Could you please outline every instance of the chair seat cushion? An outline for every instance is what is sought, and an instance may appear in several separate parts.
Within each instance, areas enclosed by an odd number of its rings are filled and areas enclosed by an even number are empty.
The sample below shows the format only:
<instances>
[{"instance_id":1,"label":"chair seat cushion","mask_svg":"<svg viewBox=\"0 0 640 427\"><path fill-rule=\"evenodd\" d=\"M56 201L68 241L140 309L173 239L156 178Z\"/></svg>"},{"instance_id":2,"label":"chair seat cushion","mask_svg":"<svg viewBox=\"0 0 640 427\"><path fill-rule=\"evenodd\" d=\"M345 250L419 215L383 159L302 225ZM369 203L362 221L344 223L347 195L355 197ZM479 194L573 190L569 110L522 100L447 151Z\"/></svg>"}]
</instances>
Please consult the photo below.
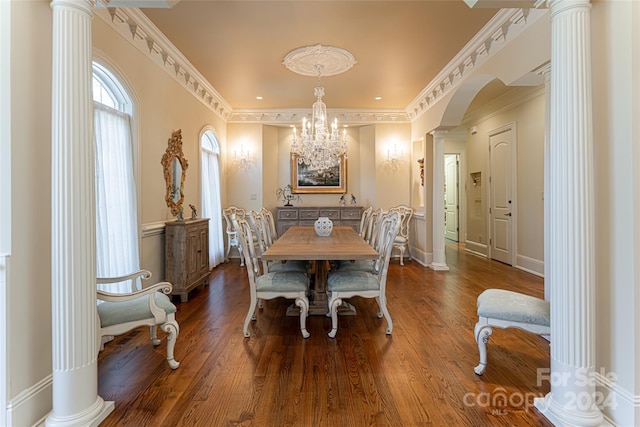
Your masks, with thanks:
<instances>
[{"instance_id":1,"label":"chair seat cushion","mask_svg":"<svg viewBox=\"0 0 640 427\"><path fill-rule=\"evenodd\" d=\"M374 260L356 260L352 261L346 260L338 260L336 263L336 271L342 272L345 271L358 271L373 272Z\"/></svg>"},{"instance_id":2,"label":"chair seat cushion","mask_svg":"<svg viewBox=\"0 0 640 427\"><path fill-rule=\"evenodd\" d=\"M268 265L268 272L289 272L293 271L302 272L306 273L309 270L310 264L308 261L300 260L287 260L286 262L276 261L270 262Z\"/></svg>"},{"instance_id":3,"label":"chair seat cushion","mask_svg":"<svg viewBox=\"0 0 640 427\"><path fill-rule=\"evenodd\" d=\"M397 235L394 241L394 243L401 244L406 244L408 241L409 240L405 237Z\"/></svg>"},{"instance_id":4,"label":"chair seat cushion","mask_svg":"<svg viewBox=\"0 0 640 427\"><path fill-rule=\"evenodd\" d=\"M149 294L145 296L128 301L118 302L103 302L97 306L102 328L120 324L154 318L149 308ZM176 306L172 304L168 296L160 292L155 292L154 297L156 305L168 314L177 312Z\"/></svg>"},{"instance_id":5,"label":"chair seat cushion","mask_svg":"<svg viewBox=\"0 0 640 427\"><path fill-rule=\"evenodd\" d=\"M290 272L277 272L264 274L255 278L256 290L259 292L298 292L307 290L309 281L308 277L305 273L292 271Z\"/></svg>"},{"instance_id":6,"label":"chair seat cushion","mask_svg":"<svg viewBox=\"0 0 640 427\"><path fill-rule=\"evenodd\" d=\"M337 272L329 274L327 281L327 288L331 291L339 292L341 291L345 292L363 290L361 291L380 290L380 285L376 276L371 273L362 271L337 271Z\"/></svg>"},{"instance_id":7,"label":"chair seat cushion","mask_svg":"<svg viewBox=\"0 0 640 427\"><path fill-rule=\"evenodd\" d=\"M548 302L538 298L511 291L498 289L487 289L478 296L477 301L478 308L477 311L478 316L483 317L535 325L550 326L550 306Z\"/></svg>"}]
</instances>

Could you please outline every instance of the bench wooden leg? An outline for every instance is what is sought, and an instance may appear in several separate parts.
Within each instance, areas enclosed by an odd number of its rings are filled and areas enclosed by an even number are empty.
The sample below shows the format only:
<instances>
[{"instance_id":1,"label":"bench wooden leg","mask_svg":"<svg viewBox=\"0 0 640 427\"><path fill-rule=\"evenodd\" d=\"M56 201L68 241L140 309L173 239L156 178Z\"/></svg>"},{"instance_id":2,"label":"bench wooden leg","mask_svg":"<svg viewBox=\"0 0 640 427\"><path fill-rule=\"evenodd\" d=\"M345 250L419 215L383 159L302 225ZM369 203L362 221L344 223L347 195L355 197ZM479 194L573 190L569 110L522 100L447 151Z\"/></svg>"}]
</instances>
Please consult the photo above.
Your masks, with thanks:
<instances>
[{"instance_id":1,"label":"bench wooden leg","mask_svg":"<svg viewBox=\"0 0 640 427\"><path fill-rule=\"evenodd\" d=\"M487 361L487 350L486 346L488 342L489 338L492 333L492 326L485 323L477 322L474 328L474 334L478 347L480 359L479 364L474 368L474 372L478 375L482 375L486 369Z\"/></svg>"}]
</instances>

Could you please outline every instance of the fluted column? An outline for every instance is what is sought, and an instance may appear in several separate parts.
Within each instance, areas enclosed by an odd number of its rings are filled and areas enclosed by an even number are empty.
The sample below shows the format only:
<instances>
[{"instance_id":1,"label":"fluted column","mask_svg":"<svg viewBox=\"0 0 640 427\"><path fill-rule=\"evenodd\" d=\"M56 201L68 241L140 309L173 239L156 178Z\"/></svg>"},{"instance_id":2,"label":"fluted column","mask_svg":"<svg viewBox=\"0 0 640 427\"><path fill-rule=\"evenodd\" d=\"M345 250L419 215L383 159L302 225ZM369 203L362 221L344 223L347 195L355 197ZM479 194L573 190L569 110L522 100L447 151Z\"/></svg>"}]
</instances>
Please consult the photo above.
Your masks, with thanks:
<instances>
[{"instance_id":1,"label":"fluted column","mask_svg":"<svg viewBox=\"0 0 640 427\"><path fill-rule=\"evenodd\" d=\"M444 159L444 140L447 130L436 130L432 132L433 138L433 259L429 267L435 270L450 270L446 263L445 248L445 229L444 206L444 188L445 182Z\"/></svg>"},{"instance_id":2,"label":"fluted column","mask_svg":"<svg viewBox=\"0 0 640 427\"><path fill-rule=\"evenodd\" d=\"M535 71L544 77L545 89L545 125L544 148L544 214L544 230L549 222L549 206L548 197L550 189L549 162L550 158L549 151L550 118L551 92L551 65L549 62ZM550 241L545 233L544 240L544 257L545 261L544 268L544 277L549 279L549 265L547 262L549 258L549 247ZM549 280L545 280L544 285L544 300L550 300L550 284Z\"/></svg>"},{"instance_id":3,"label":"fluted column","mask_svg":"<svg viewBox=\"0 0 640 427\"><path fill-rule=\"evenodd\" d=\"M113 408L113 402L105 402L97 394L97 355L98 351L96 301L96 278L94 162L92 104L92 42L91 23L94 0L55 0L51 2L53 12L52 83L52 322L53 406L45 422L46 426L86 426L99 424Z\"/></svg>"},{"instance_id":4,"label":"fluted column","mask_svg":"<svg viewBox=\"0 0 640 427\"><path fill-rule=\"evenodd\" d=\"M536 406L556 425L595 426L602 425L603 417L596 404L594 372L595 346L594 297L595 291L594 260L594 198L592 143L590 28L590 4L588 0L549 0L551 27L551 97L550 101L548 191L545 198L548 202L548 221L545 230L549 253L545 260L548 268L551 309L551 392L543 399L537 399Z\"/></svg>"}]
</instances>

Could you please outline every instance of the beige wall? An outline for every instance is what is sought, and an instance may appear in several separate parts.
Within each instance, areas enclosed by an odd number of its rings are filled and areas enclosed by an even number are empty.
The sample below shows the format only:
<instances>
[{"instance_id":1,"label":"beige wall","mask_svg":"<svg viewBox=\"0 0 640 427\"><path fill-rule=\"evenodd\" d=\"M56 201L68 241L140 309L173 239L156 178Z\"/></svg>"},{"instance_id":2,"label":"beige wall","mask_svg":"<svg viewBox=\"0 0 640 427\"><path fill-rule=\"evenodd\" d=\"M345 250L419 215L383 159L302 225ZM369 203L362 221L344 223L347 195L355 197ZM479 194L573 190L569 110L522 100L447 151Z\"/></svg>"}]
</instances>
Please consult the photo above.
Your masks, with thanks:
<instances>
[{"instance_id":1,"label":"beige wall","mask_svg":"<svg viewBox=\"0 0 640 427\"><path fill-rule=\"evenodd\" d=\"M174 219L165 201L165 184L161 160L173 131L182 128L183 154L188 163L184 189L185 205L192 204L201 207L200 180L200 132L207 124L213 128L220 144L223 157L226 153L226 126L223 120L191 94L180 84L98 17L94 17L92 25L94 50L97 60L104 63L124 82L136 101L136 120L135 125L137 138L138 167L140 216L139 220L143 228L147 225ZM154 280L162 280L164 276L164 239L162 233L152 233L141 238L141 267L151 270ZM227 187L227 181L223 179L223 193L231 193ZM103 10L96 13L107 13Z\"/></svg>"},{"instance_id":2,"label":"beige wall","mask_svg":"<svg viewBox=\"0 0 640 427\"><path fill-rule=\"evenodd\" d=\"M640 85L638 78L640 71L640 5L637 1L595 2L592 9L593 88L594 170L596 232L595 236L596 326L596 368L616 375L616 385L634 397L634 403L618 395L616 408L607 408L607 414L614 414L620 425L640 425L640 408L637 403L640 391L640 254Z\"/></svg>"},{"instance_id":3,"label":"beige wall","mask_svg":"<svg viewBox=\"0 0 640 427\"><path fill-rule=\"evenodd\" d=\"M516 132L513 140L517 155L515 172L517 185L515 191L517 198L517 230L517 256L516 265L534 271L538 274L543 274L544 246L543 233L544 229L543 218L545 96L543 87L530 89L529 94L523 98L521 90L516 101L506 94L505 99L506 105L498 105L500 113L490 112L470 118L466 116L464 122L477 126L477 133L473 135L467 131L466 152L466 172L464 176L466 191L467 213L467 241L476 251L487 254L486 247L489 238L487 225L488 205L488 136L490 132L510 123L515 124ZM472 186L471 174L481 172L481 185ZM461 127L464 132L468 125Z\"/></svg>"},{"instance_id":4,"label":"beige wall","mask_svg":"<svg viewBox=\"0 0 640 427\"><path fill-rule=\"evenodd\" d=\"M51 39L52 25L52 12L48 2L13 2L11 6L11 121L11 246L7 282L7 348L7 397L10 403L21 393L49 377L52 371L51 342L51 160L51 42L43 42ZM33 406L14 408L18 423L32 422L45 415L51 408L50 389L37 393L40 400L49 397L49 401L40 402L35 398Z\"/></svg>"}]
</instances>

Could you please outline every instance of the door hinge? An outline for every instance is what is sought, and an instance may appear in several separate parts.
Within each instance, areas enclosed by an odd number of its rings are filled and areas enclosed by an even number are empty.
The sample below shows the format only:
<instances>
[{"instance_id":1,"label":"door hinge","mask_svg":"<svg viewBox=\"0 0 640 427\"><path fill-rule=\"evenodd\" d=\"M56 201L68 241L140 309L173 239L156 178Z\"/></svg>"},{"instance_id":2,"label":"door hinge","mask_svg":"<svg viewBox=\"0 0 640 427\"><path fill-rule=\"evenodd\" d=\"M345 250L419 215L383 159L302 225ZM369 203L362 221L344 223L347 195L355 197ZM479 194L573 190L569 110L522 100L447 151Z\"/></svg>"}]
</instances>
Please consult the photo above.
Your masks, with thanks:
<instances>
[{"instance_id":1,"label":"door hinge","mask_svg":"<svg viewBox=\"0 0 640 427\"><path fill-rule=\"evenodd\" d=\"M489 214L491 214L492 210L491 212L491 208L489 208Z\"/></svg>"},{"instance_id":2,"label":"door hinge","mask_svg":"<svg viewBox=\"0 0 640 427\"><path fill-rule=\"evenodd\" d=\"M489 242L490 247L492 243L492 239L490 237Z\"/></svg>"}]
</instances>

